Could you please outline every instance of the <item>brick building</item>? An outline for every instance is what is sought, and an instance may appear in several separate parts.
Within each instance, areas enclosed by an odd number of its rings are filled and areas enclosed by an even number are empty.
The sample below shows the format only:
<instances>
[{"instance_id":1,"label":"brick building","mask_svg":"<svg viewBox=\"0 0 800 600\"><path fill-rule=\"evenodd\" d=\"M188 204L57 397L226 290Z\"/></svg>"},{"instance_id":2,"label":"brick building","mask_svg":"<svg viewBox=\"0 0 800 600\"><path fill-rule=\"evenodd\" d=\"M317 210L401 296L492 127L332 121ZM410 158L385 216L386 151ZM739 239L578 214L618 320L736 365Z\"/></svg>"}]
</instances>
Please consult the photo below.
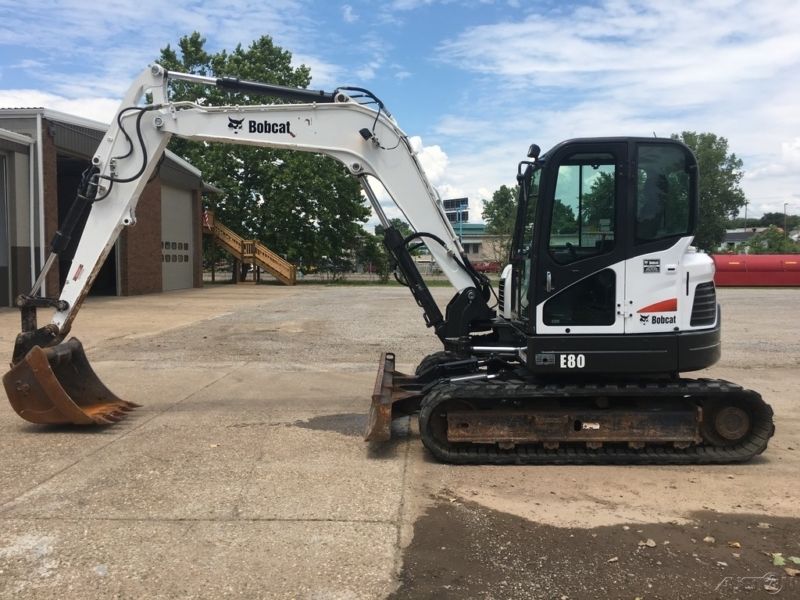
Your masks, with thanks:
<instances>
[{"instance_id":1,"label":"brick building","mask_svg":"<svg viewBox=\"0 0 800 600\"><path fill-rule=\"evenodd\" d=\"M495 261L505 263L508 258L505 251L505 240L500 236L486 233L486 223L457 223L452 226L460 239L463 247L470 261L475 262Z\"/></svg>"},{"instance_id":2,"label":"brick building","mask_svg":"<svg viewBox=\"0 0 800 600\"><path fill-rule=\"evenodd\" d=\"M500 269L508 261L507 248L508 240L500 236L486 233L486 223L472 223L460 222L453 224L454 231L460 240L469 260L479 268L485 268L488 263L494 265L492 269ZM415 259L420 269L424 274L436 272L436 267L430 254L423 250Z\"/></svg>"},{"instance_id":3,"label":"brick building","mask_svg":"<svg viewBox=\"0 0 800 600\"><path fill-rule=\"evenodd\" d=\"M52 237L74 199L81 174L87 167L107 126L93 121L41 108L0 109L0 306L11 306L17 294L28 291L44 260ZM137 225L124 229L92 287L92 295L133 295L202 286L202 234L201 197L203 186L200 170L168 151L158 174L146 188L137 205ZM72 245L48 274L44 290L47 296L56 297L64 282L86 215L73 236Z\"/></svg>"}]
</instances>

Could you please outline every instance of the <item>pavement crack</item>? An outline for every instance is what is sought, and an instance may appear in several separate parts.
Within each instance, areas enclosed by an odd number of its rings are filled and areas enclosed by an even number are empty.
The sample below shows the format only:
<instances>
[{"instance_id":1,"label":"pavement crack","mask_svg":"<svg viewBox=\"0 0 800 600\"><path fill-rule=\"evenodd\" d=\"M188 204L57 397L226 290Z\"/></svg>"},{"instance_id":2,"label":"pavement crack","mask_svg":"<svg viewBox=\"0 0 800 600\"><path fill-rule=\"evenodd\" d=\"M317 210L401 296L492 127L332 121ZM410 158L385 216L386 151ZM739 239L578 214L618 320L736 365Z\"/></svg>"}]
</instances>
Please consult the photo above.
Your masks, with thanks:
<instances>
[{"instance_id":1,"label":"pavement crack","mask_svg":"<svg viewBox=\"0 0 800 600\"><path fill-rule=\"evenodd\" d=\"M399 578L401 573L403 552L402 545L402 539L403 521L405 517L406 507L407 474L409 469L410 449L410 421L410 416L407 421L406 437L404 446L403 459L403 467L401 479L401 493L397 516L395 524L396 533L393 570L395 578Z\"/></svg>"},{"instance_id":2,"label":"pavement crack","mask_svg":"<svg viewBox=\"0 0 800 600\"><path fill-rule=\"evenodd\" d=\"M240 513L239 507L242 502L244 495L252 480L256 469L258 465L263 459L265 455L264 447L262 445L257 456L248 472L246 477L243 478L242 484L232 507L231 512L232 516L238 520Z\"/></svg>"}]
</instances>

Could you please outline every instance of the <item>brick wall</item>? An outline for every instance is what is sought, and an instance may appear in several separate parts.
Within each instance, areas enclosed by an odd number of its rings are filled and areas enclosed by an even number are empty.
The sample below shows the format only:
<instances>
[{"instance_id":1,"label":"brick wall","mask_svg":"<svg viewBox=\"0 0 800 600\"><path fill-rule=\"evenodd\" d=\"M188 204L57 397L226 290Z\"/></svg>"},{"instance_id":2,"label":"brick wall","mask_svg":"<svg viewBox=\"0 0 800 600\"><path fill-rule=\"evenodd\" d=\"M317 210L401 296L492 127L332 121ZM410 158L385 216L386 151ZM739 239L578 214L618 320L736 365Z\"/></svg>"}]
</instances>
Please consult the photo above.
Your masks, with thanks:
<instances>
[{"instance_id":1,"label":"brick wall","mask_svg":"<svg viewBox=\"0 0 800 600\"><path fill-rule=\"evenodd\" d=\"M124 228L120 237L120 295L133 295L158 292L162 292L161 207L161 183L158 177L147 185L139 200L136 210L137 222L135 226Z\"/></svg>"}]
</instances>

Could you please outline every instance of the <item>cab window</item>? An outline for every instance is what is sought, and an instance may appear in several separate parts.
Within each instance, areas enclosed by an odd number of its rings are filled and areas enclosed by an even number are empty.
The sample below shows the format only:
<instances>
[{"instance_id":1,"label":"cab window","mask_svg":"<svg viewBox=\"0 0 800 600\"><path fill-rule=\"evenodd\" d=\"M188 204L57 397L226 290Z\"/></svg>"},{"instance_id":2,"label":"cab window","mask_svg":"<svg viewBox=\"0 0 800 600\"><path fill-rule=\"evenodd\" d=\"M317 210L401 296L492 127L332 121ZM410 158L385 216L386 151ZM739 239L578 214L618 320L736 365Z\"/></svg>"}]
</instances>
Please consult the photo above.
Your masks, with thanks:
<instances>
[{"instance_id":1,"label":"cab window","mask_svg":"<svg viewBox=\"0 0 800 600\"><path fill-rule=\"evenodd\" d=\"M617 190L615 158L609 153L576 153L565 158L559 166L551 217L549 244L550 255L558 264L567 264L611 252L615 246L615 221Z\"/></svg>"},{"instance_id":2,"label":"cab window","mask_svg":"<svg viewBox=\"0 0 800 600\"><path fill-rule=\"evenodd\" d=\"M527 204L519 203L520 211L517 218L523 221L517 224L517 245L514 251L514 255L522 259L522 271L517 288L518 293L517 304L519 308L519 317L525 318L529 304L529 295L531 272L531 247L533 242L534 228L534 219L537 209L541 168L535 168L530 175L530 179L522 184L525 186Z\"/></svg>"},{"instance_id":3,"label":"cab window","mask_svg":"<svg viewBox=\"0 0 800 600\"><path fill-rule=\"evenodd\" d=\"M681 237L690 235L690 189L692 185L689 166L694 163L688 160L687 152L679 146L653 145L639 145L637 162L636 211L636 243L640 244L672 237Z\"/></svg>"}]
</instances>

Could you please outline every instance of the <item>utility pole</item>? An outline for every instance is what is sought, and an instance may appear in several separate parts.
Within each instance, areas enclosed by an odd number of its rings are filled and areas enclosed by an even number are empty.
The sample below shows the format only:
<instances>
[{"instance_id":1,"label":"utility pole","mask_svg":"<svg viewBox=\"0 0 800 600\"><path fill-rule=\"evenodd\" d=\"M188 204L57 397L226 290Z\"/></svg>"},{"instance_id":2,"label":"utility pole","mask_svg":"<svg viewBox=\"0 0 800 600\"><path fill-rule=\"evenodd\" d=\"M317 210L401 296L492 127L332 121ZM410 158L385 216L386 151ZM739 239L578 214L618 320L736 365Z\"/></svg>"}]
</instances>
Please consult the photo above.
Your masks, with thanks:
<instances>
[{"instance_id":1,"label":"utility pole","mask_svg":"<svg viewBox=\"0 0 800 600\"><path fill-rule=\"evenodd\" d=\"M745 199L744 209L745 207L744 227L745 232L749 227L747 219L747 210L749 202Z\"/></svg>"},{"instance_id":2,"label":"utility pole","mask_svg":"<svg viewBox=\"0 0 800 600\"><path fill-rule=\"evenodd\" d=\"M788 239L787 220L787 208L788 204L786 201L784 204L784 237Z\"/></svg>"}]
</instances>

